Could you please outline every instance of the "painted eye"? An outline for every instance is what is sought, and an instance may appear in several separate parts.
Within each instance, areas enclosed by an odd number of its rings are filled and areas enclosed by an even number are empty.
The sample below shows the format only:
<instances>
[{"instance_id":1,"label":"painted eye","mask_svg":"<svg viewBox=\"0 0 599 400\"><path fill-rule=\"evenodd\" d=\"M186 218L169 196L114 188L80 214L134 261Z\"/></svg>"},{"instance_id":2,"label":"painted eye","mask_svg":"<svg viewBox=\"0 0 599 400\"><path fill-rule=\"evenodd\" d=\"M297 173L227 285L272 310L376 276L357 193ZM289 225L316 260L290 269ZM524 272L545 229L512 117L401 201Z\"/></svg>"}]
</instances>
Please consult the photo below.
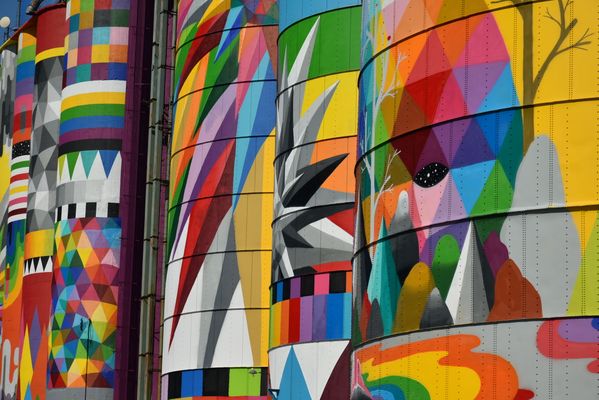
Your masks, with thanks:
<instances>
[{"instance_id":1,"label":"painted eye","mask_svg":"<svg viewBox=\"0 0 599 400\"><path fill-rule=\"evenodd\" d=\"M414 183L424 188L428 188L432 187L436 185L446 176L449 171L448 167L439 163L435 162L427 165L420 170L413 178Z\"/></svg>"}]
</instances>

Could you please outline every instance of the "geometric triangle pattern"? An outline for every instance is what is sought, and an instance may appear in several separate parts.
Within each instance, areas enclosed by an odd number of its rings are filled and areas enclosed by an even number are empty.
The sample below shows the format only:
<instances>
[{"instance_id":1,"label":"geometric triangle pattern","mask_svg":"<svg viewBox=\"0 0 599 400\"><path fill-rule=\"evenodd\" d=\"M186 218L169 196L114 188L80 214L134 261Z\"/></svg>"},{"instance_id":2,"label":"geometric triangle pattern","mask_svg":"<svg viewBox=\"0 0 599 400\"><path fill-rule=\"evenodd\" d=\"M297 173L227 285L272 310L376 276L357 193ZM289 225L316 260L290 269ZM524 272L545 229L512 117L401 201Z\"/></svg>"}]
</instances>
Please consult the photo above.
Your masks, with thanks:
<instances>
[{"instance_id":1,"label":"geometric triangle pattern","mask_svg":"<svg viewBox=\"0 0 599 400\"><path fill-rule=\"evenodd\" d=\"M120 152L111 150L86 150L78 152L71 152L66 155L59 158L57 172L60 179L60 184L64 184L69 182L85 180L109 180L115 175L120 174Z\"/></svg>"},{"instance_id":2,"label":"geometric triangle pattern","mask_svg":"<svg viewBox=\"0 0 599 400\"><path fill-rule=\"evenodd\" d=\"M58 144L60 131L60 112L64 63L64 38L66 30L64 19L64 9L55 9L40 14L37 21L37 29L41 32L46 32L44 39L39 41L36 49L34 90L33 129L31 137L31 156L28 178L29 182L23 280L23 307L22 311L24 328L22 339L23 351L20 366L20 391L23 398L27 400L42 399L46 398L48 357L48 334L51 312L51 292L54 262L54 215L56 199Z\"/></svg>"},{"instance_id":3,"label":"geometric triangle pattern","mask_svg":"<svg viewBox=\"0 0 599 400\"><path fill-rule=\"evenodd\" d=\"M286 361L281 380L281 387L278 398L286 400L303 399L309 399L310 397L306 381L302 373L301 367L299 363L293 347L289 350L289 355Z\"/></svg>"},{"instance_id":4,"label":"geometric triangle pattern","mask_svg":"<svg viewBox=\"0 0 599 400\"><path fill-rule=\"evenodd\" d=\"M391 138L421 127L474 114L519 106L513 81L510 56L493 14L488 13L426 31L415 40L403 41L392 49L386 57L377 57L364 71L363 85L368 86L391 68L399 70L396 75L388 74L385 82L395 94L396 110L386 105L381 111L386 114L374 138L370 134L373 107L366 107L366 126L369 130L362 130L360 138L364 151ZM376 104L380 93L364 86L365 104ZM395 52L406 56L395 60L389 59ZM492 146L496 143L492 140L488 140Z\"/></svg>"},{"instance_id":5,"label":"geometric triangle pattern","mask_svg":"<svg viewBox=\"0 0 599 400\"><path fill-rule=\"evenodd\" d=\"M27 199L28 174L30 155L30 144L32 124L34 77L34 61L36 49L36 38L32 30L24 30L18 34L16 65L16 81L14 103L14 116L10 165L10 181L6 219L1 222L7 224L5 235L6 244L5 277L3 284L5 288L4 299L1 345L8 350L8 361L1 366L0 375L9 377L9 381L0 390L0 398L13 398L19 395L20 385L18 381L20 357L22 353L22 334L23 318L22 314L23 296L23 278Z\"/></svg>"},{"instance_id":6,"label":"geometric triangle pattern","mask_svg":"<svg viewBox=\"0 0 599 400\"><path fill-rule=\"evenodd\" d=\"M278 390L278 399L285 400L308 400L344 398L349 398L349 393L346 393L349 384L348 380L350 359L349 354L349 341L329 341L299 344L274 348L269 352L270 380L271 387ZM337 397L329 397L333 391Z\"/></svg>"},{"instance_id":7,"label":"geometric triangle pattern","mask_svg":"<svg viewBox=\"0 0 599 400\"><path fill-rule=\"evenodd\" d=\"M108 219L89 218L61 221L57 224L56 237L56 263L61 267L54 270L54 283L52 288L53 308L50 343L50 367L49 376L52 388L81 388L87 386L101 388L112 388L114 381L118 288L116 281L119 256L121 227L118 219Z\"/></svg>"},{"instance_id":8,"label":"geometric triangle pattern","mask_svg":"<svg viewBox=\"0 0 599 400\"><path fill-rule=\"evenodd\" d=\"M73 398L81 395L81 389L92 390L92 396L101 396L97 393L113 393L115 378L119 284L116 278L119 271L121 226L119 209L121 180L121 157L122 139L125 135L125 107L128 70L129 0L100 0L93 1L71 0L62 12L64 17L66 11L65 59L60 114L58 153L56 162L55 247L55 263L52 287L52 314L49 343L48 383L49 395L61 397L65 388Z\"/></svg>"},{"instance_id":9,"label":"geometric triangle pattern","mask_svg":"<svg viewBox=\"0 0 599 400\"><path fill-rule=\"evenodd\" d=\"M52 273L50 269L50 273L35 274L24 276L23 289L23 308L22 308L24 327L22 342L23 350L20 365L20 390L24 399L44 398L46 391L46 382L48 359L48 331L52 304L47 300L51 298Z\"/></svg>"},{"instance_id":10,"label":"geometric triangle pattern","mask_svg":"<svg viewBox=\"0 0 599 400\"><path fill-rule=\"evenodd\" d=\"M25 264L24 273L24 277L32 274L45 273L52 273L53 269L53 256L44 256L40 257L25 259L24 266Z\"/></svg>"},{"instance_id":11,"label":"geometric triangle pattern","mask_svg":"<svg viewBox=\"0 0 599 400\"><path fill-rule=\"evenodd\" d=\"M501 34L492 15L469 19L470 29L485 31L484 36L496 45L491 49L484 43L477 42L480 35L472 35L470 40L441 41L440 37L448 38L450 28L438 28L424 35L426 39L420 47L402 49L400 44L398 52L404 50L414 61L408 64L408 60L401 61L400 75L391 84L397 93L396 99L397 109L383 108L384 123L377 126L376 137L372 135L367 121L368 130L361 131L361 148L365 151L394 136L392 147L387 146L386 152L398 151L398 157L408 168L411 176L401 176L407 180L416 179L418 173L430 163L438 162L450 170L454 168L465 168L498 158L502 146L509 141L505 128L521 118L518 112L504 111L488 117L465 118L454 123L435 125L431 128L406 135L401 134L416 128L458 118L483 111L512 107L512 96L506 96L505 92L497 93L495 86L500 85L504 91L515 93L513 81L506 82L507 76L511 77L509 55L504 44L500 42ZM385 165L375 167L375 190L379 190ZM515 157L509 160L503 158L504 170L509 170L518 165L521 158ZM368 86L374 78L375 67L372 63L365 71L368 78L363 83ZM436 149L422 140L433 135ZM366 98L367 105L377 101L375 94L375 98ZM390 64L377 66L377 68L397 68ZM389 182L394 187L401 185L405 181ZM511 146L512 155L517 154L518 146ZM516 130L511 130L510 135L522 135ZM370 120L373 115L367 114L365 118ZM372 107L368 106L366 111L371 113ZM369 90L364 90L364 94L371 95ZM509 104L502 103L507 97ZM495 108L491 109L489 104L495 104ZM467 168L460 173L468 173ZM365 193L365 198L372 194ZM468 57L467 65L464 58Z\"/></svg>"},{"instance_id":12,"label":"geometric triangle pattern","mask_svg":"<svg viewBox=\"0 0 599 400\"><path fill-rule=\"evenodd\" d=\"M364 66L360 85L364 115L360 125L359 139L362 158L356 170L361 172L361 188L358 220L364 222L356 236L355 248L369 247L369 263L359 256L354 271L364 281L354 314L354 336L363 340L404 331L403 323L410 319L411 329L450 323L485 322L494 301L495 277L488 260L496 246L485 243L490 232L498 233L502 218L476 223L469 229L468 219L510 211L516 180L516 173L523 159L523 117L515 87L509 50L494 13L475 14L465 19L450 19L441 2L433 5L421 0L413 0L405 10L399 11L388 3L366 11L367 29L377 39L385 29L396 29L390 36L402 33L406 38L383 50L382 43L366 43L366 55L384 50ZM443 282L443 297L432 291L437 285L430 271L434 259L435 264L449 265L449 281ZM425 16L424 24L434 28L426 29L414 36L401 30L411 26L416 10ZM456 312L463 290L476 292L478 306L468 306L465 314ZM375 288L400 277L400 289L381 296ZM381 268L394 261L406 264L392 270L392 278L381 279ZM446 243L456 243L462 258L456 258ZM483 2L475 1L469 7L486 7ZM408 295L411 310L402 310ZM377 256L388 250L390 255L384 259Z\"/></svg>"},{"instance_id":13,"label":"geometric triangle pattern","mask_svg":"<svg viewBox=\"0 0 599 400\"><path fill-rule=\"evenodd\" d=\"M56 196L58 145L60 122L60 111L62 84L63 64L62 57L54 57L39 62L36 66L36 105L34 111L34 127L31 145L31 161L29 175L29 192L27 216L28 232L54 228L54 211Z\"/></svg>"}]
</instances>

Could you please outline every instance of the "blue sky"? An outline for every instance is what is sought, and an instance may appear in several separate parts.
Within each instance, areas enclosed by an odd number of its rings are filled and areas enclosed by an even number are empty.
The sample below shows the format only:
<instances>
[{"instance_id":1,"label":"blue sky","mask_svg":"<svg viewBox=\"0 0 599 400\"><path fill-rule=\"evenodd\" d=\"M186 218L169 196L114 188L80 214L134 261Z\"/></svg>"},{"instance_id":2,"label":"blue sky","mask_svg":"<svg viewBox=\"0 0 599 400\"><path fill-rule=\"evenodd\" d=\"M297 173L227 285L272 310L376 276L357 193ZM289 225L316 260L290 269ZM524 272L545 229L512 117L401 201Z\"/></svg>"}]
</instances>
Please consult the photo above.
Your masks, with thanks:
<instances>
[{"instance_id":1,"label":"blue sky","mask_svg":"<svg viewBox=\"0 0 599 400\"><path fill-rule=\"evenodd\" d=\"M17 4L17 0L0 0L0 18L4 16L8 16L11 20L11 27L14 28L16 27ZM27 21L28 17L25 13L25 9L29 4L31 0L22 0L22 22ZM47 0L46 3L52 3Z\"/></svg>"}]
</instances>

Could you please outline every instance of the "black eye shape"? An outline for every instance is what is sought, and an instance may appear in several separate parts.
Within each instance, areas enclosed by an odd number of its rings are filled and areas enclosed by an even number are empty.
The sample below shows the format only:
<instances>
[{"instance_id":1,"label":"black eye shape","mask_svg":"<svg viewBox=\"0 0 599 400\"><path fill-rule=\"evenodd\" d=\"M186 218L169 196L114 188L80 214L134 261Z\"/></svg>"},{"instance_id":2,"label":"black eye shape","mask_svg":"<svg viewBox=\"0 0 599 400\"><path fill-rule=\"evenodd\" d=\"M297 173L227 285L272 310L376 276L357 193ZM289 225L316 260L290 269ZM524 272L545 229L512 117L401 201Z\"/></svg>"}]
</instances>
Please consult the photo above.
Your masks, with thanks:
<instances>
[{"instance_id":1,"label":"black eye shape","mask_svg":"<svg viewBox=\"0 0 599 400\"><path fill-rule=\"evenodd\" d=\"M446 175L449 171L448 167L442 164L434 162L427 165L420 170L413 178L414 183L424 188L429 188L434 186L441 182Z\"/></svg>"}]
</instances>

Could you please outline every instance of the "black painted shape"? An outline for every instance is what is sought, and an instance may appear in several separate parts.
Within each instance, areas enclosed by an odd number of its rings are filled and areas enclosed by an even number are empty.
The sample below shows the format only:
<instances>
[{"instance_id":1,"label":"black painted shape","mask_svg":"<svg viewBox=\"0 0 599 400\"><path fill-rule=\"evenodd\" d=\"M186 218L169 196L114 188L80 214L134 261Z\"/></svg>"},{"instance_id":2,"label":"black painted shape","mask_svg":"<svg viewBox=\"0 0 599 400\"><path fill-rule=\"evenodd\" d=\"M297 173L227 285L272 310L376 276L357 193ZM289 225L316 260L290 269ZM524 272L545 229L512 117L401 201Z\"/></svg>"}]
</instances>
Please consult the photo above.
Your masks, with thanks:
<instances>
[{"instance_id":1,"label":"black painted shape","mask_svg":"<svg viewBox=\"0 0 599 400\"><path fill-rule=\"evenodd\" d=\"M346 271L338 271L330 273L329 284L329 293L345 293L346 281Z\"/></svg>"},{"instance_id":2,"label":"black painted shape","mask_svg":"<svg viewBox=\"0 0 599 400\"><path fill-rule=\"evenodd\" d=\"M182 377L182 372L173 372L168 375L168 399L175 399L181 397Z\"/></svg>"},{"instance_id":3,"label":"black painted shape","mask_svg":"<svg viewBox=\"0 0 599 400\"><path fill-rule=\"evenodd\" d=\"M367 338L374 338L382 336L384 334L383 325L380 308L378 300L375 299L372 304L371 311L369 318L367 329Z\"/></svg>"},{"instance_id":4,"label":"black painted shape","mask_svg":"<svg viewBox=\"0 0 599 400\"><path fill-rule=\"evenodd\" d=\"M301 277L300 295L303 297L308 296L312 296L314 293L314 276L310 275L305 275Z\"/></svg>"},{"instance_id":5,"label":"black painted shape","mask_svg":"<svg viewBox=\"0 0 599 400\"><path fill-rule=\"evenodd\" d=\"M205 369L203 372L203 396L228 396L229 376L229 369L225 368L217 368L213 369Z\"/></svg>"},{"instance_id":6,"label":"black painted shape","mask_svg":"<svg viewBox=\"0 0 599 400\"><path fill-rule=\"evenodd\" d=\"M395 239L391 239L390 242L391 249L395 263L396 271L401 284L403 285L412 268L420 261L418 238L415 230L411 230Z\"/></svg>"},{"instance_id":7,"label":"black painted shape","mask_svg":"<svg viewBox=\"0 0 599 400\"><path fill-rule=\"evenodd\" d=\"M416 174L413 178L414 183L421 187L425 188L429 188L434 186L441 182L446 175L449 171L449 167L439 163L435 162L427 165L421 169Z\"/></svg>"},{"instance_id":8,"label":"black painted shape","mask_svg":"<svg viewBox=\"0 0 599 400\"><path fill-rule=\"evenodd\" d=\"M305 206L330 175L349 154L341 154L318 162L298 170L297 175L301 177L293 183L293 185L282 198L282 202L285 207L298 207Z\"/></svg>"}]
</instances>

